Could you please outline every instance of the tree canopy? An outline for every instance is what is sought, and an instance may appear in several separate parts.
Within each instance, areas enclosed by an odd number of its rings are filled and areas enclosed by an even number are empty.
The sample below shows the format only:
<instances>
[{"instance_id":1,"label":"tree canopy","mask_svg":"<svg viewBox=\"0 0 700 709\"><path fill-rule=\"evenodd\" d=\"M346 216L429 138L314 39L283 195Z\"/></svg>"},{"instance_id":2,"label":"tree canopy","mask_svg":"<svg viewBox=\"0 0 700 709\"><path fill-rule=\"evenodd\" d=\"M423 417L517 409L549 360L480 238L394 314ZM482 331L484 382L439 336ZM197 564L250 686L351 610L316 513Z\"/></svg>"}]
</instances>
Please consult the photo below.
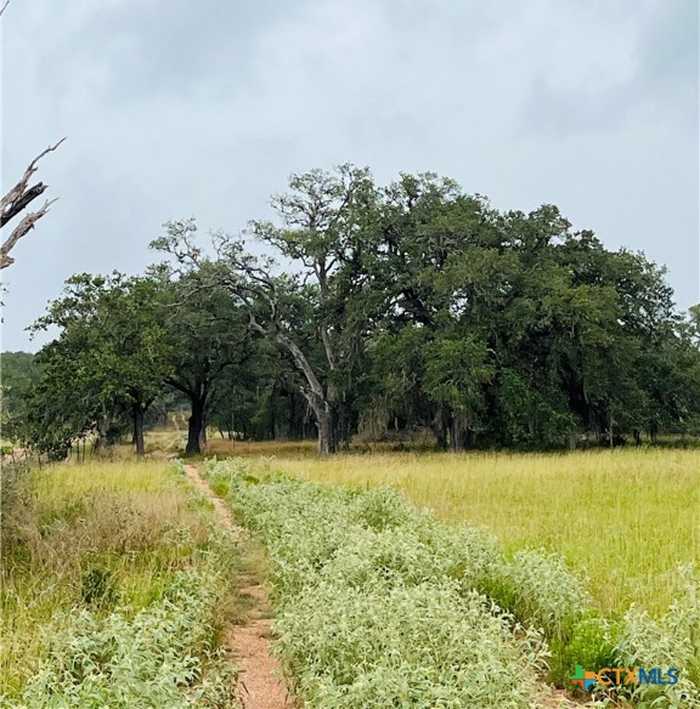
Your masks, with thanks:
<instances>
[{"instance_id":1,"label":"tree canopy","mask_svg":"<svg viewBox=\"0 0 700 709\"><path fill-rule=\"evenodd\" d=\"M159 393L170 387L186 398L191 408L187 453L200 452L209 422L230 436L308 435L314 427L322 455L346 447L354 434L381 437L392 431L432 430L437 445L457 450L472 447L554 448L572 446L584 438L608 445L662 432L698 432L700 415L700 319L697 306L686 315L677 311L663 270L640 253L608 250L590 230L575 230L553 204L528 212L496 210L484 196L465 194L455 182L432 174L402 175L388 186L378 186L368 170L344 165L331 172L316 170L291 177L288 192L272 197L275 219L252 221L243 236L214 233L210 245L199 243L194 219L169 222L153 245L166 261L137 277L80 275L69 279L64 297L52 303L36 327L58 326L60 335L36 356L43 370L35 389L41 396L42 422L50 415L65 438L99 428L108 417L130 410L138 448L138 420Z\"/></svg>"}]
</instances>

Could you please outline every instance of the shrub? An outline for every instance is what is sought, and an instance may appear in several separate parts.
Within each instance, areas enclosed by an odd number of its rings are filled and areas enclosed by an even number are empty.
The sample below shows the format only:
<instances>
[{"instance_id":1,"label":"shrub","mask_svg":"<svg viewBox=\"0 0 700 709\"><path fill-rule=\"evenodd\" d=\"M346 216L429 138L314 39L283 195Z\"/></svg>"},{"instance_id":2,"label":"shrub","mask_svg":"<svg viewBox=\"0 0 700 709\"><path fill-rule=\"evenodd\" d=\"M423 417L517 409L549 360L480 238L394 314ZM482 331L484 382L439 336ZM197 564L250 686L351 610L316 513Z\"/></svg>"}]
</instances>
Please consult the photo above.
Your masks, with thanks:
<instances>
[{"instance_id":1,"label":"shrub","mask_svg":"<svg viewBox=\"0 0 700 709\"><path fill-rule=\"evenodd\" d=\"M26 686L19 706L103 707L107 706L234 707L231 690L233 680L230 667L215 646L217 609L227 582L225 556L216 554L200 568L179 572L161 600L140 611L132 620L125 611L118 609L104 618L92 611L82 610L68 623L58 623L59 628L49 637L47 657L40 671ZM90 578L104 578L94 573Z\"/></svg>"},{"instance_id":2,"label":"shrub","mask_svg":"<svg viewBox=\"0 0 700 709\"><path fill-rule=\"evenodd\" d=\"M380 532L386 529L404 525L413 520L415 512L410 509L402 497L394 491L387 488L375 488L356 496L353 508L353 513L359 523L372 529Z\"/></svg>"},{"instance_id":3,"label":"shrub","mask_svg":"<svg viewBox=\"0 0 700 709\"><path fill-rule=\"evenodd\" d=\"M543 660L541 639L535 631L524 632L518 641L512 633L508 616L491 613L484 598L473 592L465 599L454 584L419 584L408 588L400 585L390 589L352 588L325 581L296 598L284 608L275 626L280 638L281 654L297 680L298 690L310 707L390 707L394 706L531 707L536 690L536 673Z\"/></svg>"},{"instance_id":4,"label":"shrub","mask_svg":"<svg viewBox=\"0 0 700 709\"><path fill-rule=\"evenodd\" d=\"M597 669L617 666L616 657L616 643L618 631L617 624L596 616L591 615L578 621L572 628L568 637L564 639L550 641L550 647L552 651L551 676L557 683L564 684L577 664L586 668Z\"/></svg>"},{"instance_id":5,"label":"shrub","mask_svg":"<svg viewBox=\"0 0 700 709\"><path fill-rule=\"evenodd\" d=\"M540 632L517 625L514 618L468 587L466 580L478 579L494 564L495 542L477 530L453 530L410 508L399 496L388 490L357 492L278 478L246 483L247 469L236 462L230 468L220 462L209 466L210 481L226 479L231 490L229 498L242 522L261 534L268 551L278 617L275 626L279 636L278 651L297 682L298 691L309 707L472 706L526 707L535 704L537 674L544 669L547 650Z\"/></svg>"},{"instance_id":6,"label":"shrub","mask_svg":"<svg viewBox=\"0 0 700 709\"><path fill-rule=\"evenodd\" d=\"M111 570L95 566L91 566L82 576L81 581L81 596L83 601L87 604L92 604L106 606L111 606L116 602L117 594L112 577L113 575Z\"/></svg>"},{"instance_id":7,"label":"shrub","mask_svg":"<svg viewBox=\"0 0 700 709\"><path fill-rule=\"evenodd\" d=\"M522 550L515 553L512 559L493 568L485 589L496 602L508 609L521 621L542 628L548 638L563 641L569 637L576 622L589 613L592 607L592 601L582 581L568 570L562 558L556 554L535 550Z\"/></svg>"},{"instance_id":8,"label":"shrub","mask_svg":"<svg viewBox=\"0 0 700 709\"><path fill-rule=\"evenodd\" d=\"M428 545L433 555L440 560L444 573L450 578L458 582L464 592L473 589L482 590L487 584L487 580L493 577L503 560L502 552L495 538L483 530L474 527L446 525L438 522L428 515L422 515L415 527L418 538Z\"/></svg>"},{"instance_id":9,"label":"shrub","mask_svg":"<svg viewBox=\"0 0 700 709\"><path fill-rule=\"evenodd\" d=\"M700 706L700 692L698 688L700 677L700 582L690 566L678 568L678 575L683 591L674 601L666 614L658 621L652 619L646 611L634 606L624 616L616 649L617 661L624 666L641 666L647 668L659 667L664 668L675 667L680 670L679 682L675 685L665 686L640 684L628 695L632 702L647 702L655 706Z\"/></svg>"},{"instance_id":10,"label":"shrub","mask_svg":"<svg viewBox=\"0 0 700 709\"><path fill-rule=\"evenodd\" d=\"M343 544L339 546L322 571L324 580L354 588L378 589L401 585L412 586L444 579L444 567L428 546L422 543L410 531L402 529L388 529L382 532L359 527L344 535Z\"/></svg>"}]
</instances>

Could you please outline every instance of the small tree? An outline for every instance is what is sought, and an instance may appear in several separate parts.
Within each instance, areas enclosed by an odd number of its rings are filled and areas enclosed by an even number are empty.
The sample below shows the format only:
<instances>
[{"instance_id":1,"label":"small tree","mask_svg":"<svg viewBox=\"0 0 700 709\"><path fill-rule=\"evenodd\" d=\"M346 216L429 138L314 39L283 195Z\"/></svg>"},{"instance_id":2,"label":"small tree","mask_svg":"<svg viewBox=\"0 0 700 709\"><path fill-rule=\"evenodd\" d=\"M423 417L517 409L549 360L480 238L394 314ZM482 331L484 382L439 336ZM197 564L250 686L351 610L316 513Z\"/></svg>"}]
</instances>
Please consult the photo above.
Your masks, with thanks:
<instances>
[{"instance_id":1,"label":"small tree","mask_svg":"<svg viewBox=\"0 0 700 709\"><path fill-rule=\"evenodd\" d=\"M107 277L79 274L68 279L64 296L50 304L47 315L38 320L33 329L42 331L53 325L61 330L59 338L40 353L40 357L61 365L46 368L46 387L54 384L57 390L66 390L69 400L71 388L76 394L73 405L66 404L65 419L78 408L81 426L70 426L76 434L95 427L101 441L106 437L110 419L121 409L127 411L132 422L134 443L139 456L145 453L143 425L145 413L161 389L163 380L170 373L171 351L166 331L162 323L162 293L160 281L149 277L128 277L116 272Z\"/></svg>"},{"instance_id":2,"label":"small tree","mask_svg":"<svg viewBox=\"0 0 700 709\"><path fill-rule=\"evenodd\" d=\"M217 284L219 279L218 266L205 259L190 267L169 269L165 266L155 269L167 295L162 324L165 329L170 348L169 371L164 382L186 396L190 403L191 412L188 423L187 455L199 454L206 441L206 424L208 411L217 387L227 378L235 378L255 350L249 334L245 314L227 290ZM185 222L172 222L165 226L169 235L153 242L152 246L165 251L183 239L189 243L195 232L194 223L187 219Z\"/></svg>"}]
</instances>

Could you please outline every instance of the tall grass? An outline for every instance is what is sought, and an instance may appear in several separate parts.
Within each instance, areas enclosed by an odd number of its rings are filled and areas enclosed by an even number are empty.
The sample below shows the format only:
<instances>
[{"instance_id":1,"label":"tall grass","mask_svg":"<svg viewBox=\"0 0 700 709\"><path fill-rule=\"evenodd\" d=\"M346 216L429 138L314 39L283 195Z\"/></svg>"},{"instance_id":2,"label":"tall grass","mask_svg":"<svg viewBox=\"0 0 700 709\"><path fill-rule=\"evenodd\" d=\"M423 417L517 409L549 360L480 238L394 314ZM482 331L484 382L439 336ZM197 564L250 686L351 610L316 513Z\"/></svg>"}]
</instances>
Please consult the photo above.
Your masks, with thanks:
<instances>
[{"instance_id":1,"label":"tall grass","mask_svg":"<svg viewBox=\"0 0 700 709\"><path fill-rule=\"evenodd\" d=\"M588 587L598 607L605 613L620 616L633 601L658 618L674 598L674 571L680 563L697 563L700 556L700 450L627 449L556 454L520 454L492 453L442 454L397 453L364 455L339 455L327 460L287 453L283 447L274 458L274 467L303 479L335 484L390 486L405 493L417 506L428 508L440 517L486 528L496 535L509 553L531 546L561 553L570 567L589 578ZM257 468L268 466L275 449L266 444L256 449L268 457ZM245 452L254 457L255 447L249 445Z\"/></svg>"},{"instance_id":2,"label":"tall grass","mask_svg":"<svg viewBox=\"0 0 700 709\"><path fill-rule=\"evenodd\" d=\"M546 652L540 631L515 625L512 616L492 606L485 597L460 582L466 570L474 571L488 553L475 541L470 548L459 543L445 544L441 530L406 506L398 496L382 492L358 494L285 480L258 483L241 465L222 463L209 467L209 476L221 494L233 489L229 498L243 522L260 533L268 550L277 611L275 623L281 655L306 706L323 708L388 707L539 707L537 674L543 669Z\"/></svg>"},{"instance_id":3,"label":"tall grass","mask_svg":"<svg viewBox=\"0 0 700 709\"><path fill-rule=\"evenodd\" d=\"M524 549L507 558L493 538L476 528L444 523L411 507L395 491L322 485L290 479L273 471L257 478L244 458L210 463L207 470L215 490L227 497L242 521L261 535L268 550L282 655L310 706L539 706L534 679L549 654L549 677L562 687L578 663L590 667L680 667L681 677L677 686L640 685L612 690L646 706L700 706L700 605L700 580L689 567L675 573L679 591L666 614L658 622L636 606L617 619L604 618L593 605L584 580L569 569L558 554ZM600 687L601 699L611 700L610 690Z\"/></svg>"},{"instance_id":4,"label":"tall grass","mask_svg":"<svg viewBox=\"0 0 700 709\"><path fill-rule=\"evenodd\" d=\"M2 595L3 643L0 652L0 695L10 706L80 706L117 705L131 690L171 706L190 705L180 685L194 698L216 648L219 619L229 594L228 574L234 561L232 544L213 531L215 522L210 503L193 490L172 465L155 462L95 462L84 464L61 464L33 471L21 480L23 509L13 520L14 528L2 550ZM224 706L221 695L214 706Z\"/></svg>"}]
</instances>

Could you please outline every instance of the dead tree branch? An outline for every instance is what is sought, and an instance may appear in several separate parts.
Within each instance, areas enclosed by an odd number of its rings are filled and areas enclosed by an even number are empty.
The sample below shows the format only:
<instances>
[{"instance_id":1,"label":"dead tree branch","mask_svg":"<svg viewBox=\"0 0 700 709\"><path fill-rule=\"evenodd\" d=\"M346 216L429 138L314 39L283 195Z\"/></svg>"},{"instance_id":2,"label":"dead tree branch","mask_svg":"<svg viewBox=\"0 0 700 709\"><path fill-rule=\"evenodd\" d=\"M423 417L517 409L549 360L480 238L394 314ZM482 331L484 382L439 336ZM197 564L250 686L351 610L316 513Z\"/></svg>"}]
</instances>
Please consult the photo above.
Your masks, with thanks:
<instances>
[{"instance_id":1,"label":"dead tree branch","mask_svg":"<svg viewBox=\"0 0 700 709\"><path fill-rule=\"evenodd\" d=\"M65 137L55 144L51 145L34 158L25 170L21 178L0 200L0 228L5 226L8 222L25 210L28 206L46 190L47 184L40 182L30 185L30 181L37 170L39 161L47 154L54 151L64 142ZM49 200L39 209L26 215L12 231L9 237L5 240L0 248L0 270L9 266L15 261L8 255L18 241L30 231L38 220L48 212L50 205L56 200ZM3 10L8 5L6 1Z\"/></svg>"},{"instance_id":2,"label":"dead tree branch","mask_svg":"<svg viewBox=\"0 0 700 709\"><path fill-rule=\"evenodd\" d=\"M23 218L12 231L9 237L5 240L0 248L0 269L3 269L13 264L15 260L8 254L19 240L33 229L37 221L49 211L49 206L56 201L57 198L52 200L47 200L39 210L27 214Z\"/></svg>"}]
</instances>

